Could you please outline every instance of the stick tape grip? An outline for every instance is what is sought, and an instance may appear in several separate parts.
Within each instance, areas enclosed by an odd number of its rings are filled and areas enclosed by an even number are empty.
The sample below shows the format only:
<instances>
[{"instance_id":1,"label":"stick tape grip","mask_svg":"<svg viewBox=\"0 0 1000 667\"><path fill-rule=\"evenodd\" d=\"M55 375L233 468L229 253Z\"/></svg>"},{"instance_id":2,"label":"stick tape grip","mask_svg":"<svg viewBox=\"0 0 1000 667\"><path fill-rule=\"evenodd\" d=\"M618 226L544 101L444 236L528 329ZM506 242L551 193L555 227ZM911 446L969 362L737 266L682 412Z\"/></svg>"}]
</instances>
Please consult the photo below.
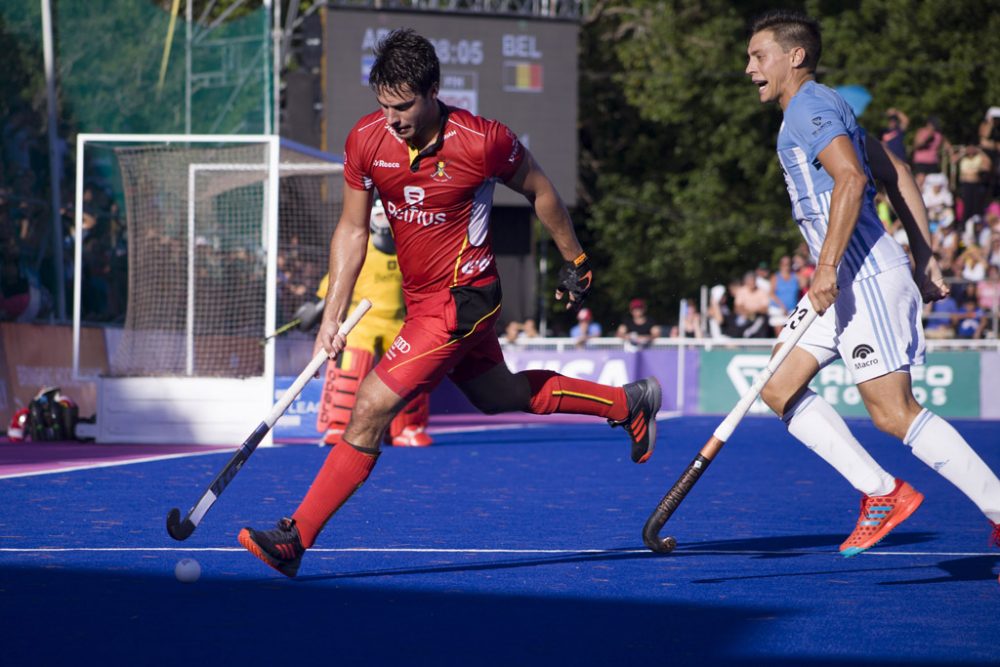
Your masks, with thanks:
<instances>
[{"instance_id":1,"label":"stick tape grip","mask_svg":"<svg viewBox=\"0 0 1000 667\"><path fill-rule=\"evenodd\" d=\"M643 531L643 540L647 547L657 553L669 553L676 545L676 540L671 537L663 539L659 538L659 532L670 518L707 468L712 460L699 454L692 462L659 503L645 524Z\"/></svg>"}]
</instances>

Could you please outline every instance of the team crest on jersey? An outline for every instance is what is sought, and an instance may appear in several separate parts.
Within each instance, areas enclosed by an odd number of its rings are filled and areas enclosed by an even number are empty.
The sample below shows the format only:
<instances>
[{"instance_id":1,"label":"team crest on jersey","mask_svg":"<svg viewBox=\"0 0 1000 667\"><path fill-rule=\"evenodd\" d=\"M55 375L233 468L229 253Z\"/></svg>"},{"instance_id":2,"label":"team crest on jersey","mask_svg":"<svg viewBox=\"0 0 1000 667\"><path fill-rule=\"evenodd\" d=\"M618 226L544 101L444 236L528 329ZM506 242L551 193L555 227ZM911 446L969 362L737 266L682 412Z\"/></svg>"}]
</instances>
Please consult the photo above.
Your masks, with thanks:
<instances>
[{"instance_id":1,"label":"team crest on jersey","mask_svg":"<svg viewBox=\"0 0 1000 667\"><path fill-rule=\"evenodd\" d=\"M447 162L440 160L435 163L435 170L431 177L432 180L439 182L443 182L451 180L452 177L446 172Z\"/></svg>"}]
</instances>

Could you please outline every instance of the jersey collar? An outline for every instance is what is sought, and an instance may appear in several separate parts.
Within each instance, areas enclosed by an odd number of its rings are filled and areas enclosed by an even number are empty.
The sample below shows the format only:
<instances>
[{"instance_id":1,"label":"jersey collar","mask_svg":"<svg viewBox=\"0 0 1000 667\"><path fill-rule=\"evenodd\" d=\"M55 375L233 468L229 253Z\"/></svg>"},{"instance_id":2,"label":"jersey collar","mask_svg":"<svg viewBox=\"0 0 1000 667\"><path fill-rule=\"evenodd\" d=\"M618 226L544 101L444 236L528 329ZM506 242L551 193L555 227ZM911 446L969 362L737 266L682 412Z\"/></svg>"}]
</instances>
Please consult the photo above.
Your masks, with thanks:
<instances>
[{"instance_id":1,"label":"jersey collar","mask_svg":"<svg viewBox=\"0 0 1000 667\"><path fill-rule=\"evenodd\" d=\"M426 147L410 159L410 171L415 174L419 169L420 163L422 159L435 153L439 150L443 144L445 132L445 128L449 117L450 111L449 107L439 100L436 100L439 106L439 110L441 114L441 120L438 134L436 140L430 145Z\"/></svg>"}]
</instances>

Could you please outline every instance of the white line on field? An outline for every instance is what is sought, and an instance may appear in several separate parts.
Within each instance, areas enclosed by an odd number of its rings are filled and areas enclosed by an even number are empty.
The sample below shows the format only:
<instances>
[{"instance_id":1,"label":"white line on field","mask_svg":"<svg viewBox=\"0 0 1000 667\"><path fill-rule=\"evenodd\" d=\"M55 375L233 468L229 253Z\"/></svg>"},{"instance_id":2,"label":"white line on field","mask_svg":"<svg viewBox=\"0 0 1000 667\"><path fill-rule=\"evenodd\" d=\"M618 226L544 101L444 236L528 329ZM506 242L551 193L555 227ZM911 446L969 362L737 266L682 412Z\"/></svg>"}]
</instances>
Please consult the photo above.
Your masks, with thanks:
<instances>
[{"instance_id":1,"label":"white line on field","mask_svg":"<svg viewBox=\"0 0 1000 667\"><path fill-rule=\"evenodd\" d=\"M235 452L236 448L230 449L214 449L210 451L200 451L177 453L166 455L144 456L139 458L87 464L50 469L25 471L20 473L0 474L0 479L5 479L55 474L87 470L145 463L205 455Z\"/></svg>"},{"instance_id":2,"label":"white line on field","mask_svg":"<svg viewBox=\"0 0 1000 667\"><path fill-rule=\"evenodd\" d=\"M311 548L309 552L326 553L472 554L548 555L573 554L637 554L650 553L645 549L497 549L475 548L417 548L413 547L377 548L356 547L352 548ZM83 552L244 552L242 547L177 547L8 547L0 548L0 553L48 553ZM769 556L778 555L839 555L833 551L797 551L791 550L777 551L688 549L680 548L676 554ZM997 556L997 552L943 552L921 551L880 551L862 553L867 556L948 557L970 557Z\"/></svg>"}]
</instances>

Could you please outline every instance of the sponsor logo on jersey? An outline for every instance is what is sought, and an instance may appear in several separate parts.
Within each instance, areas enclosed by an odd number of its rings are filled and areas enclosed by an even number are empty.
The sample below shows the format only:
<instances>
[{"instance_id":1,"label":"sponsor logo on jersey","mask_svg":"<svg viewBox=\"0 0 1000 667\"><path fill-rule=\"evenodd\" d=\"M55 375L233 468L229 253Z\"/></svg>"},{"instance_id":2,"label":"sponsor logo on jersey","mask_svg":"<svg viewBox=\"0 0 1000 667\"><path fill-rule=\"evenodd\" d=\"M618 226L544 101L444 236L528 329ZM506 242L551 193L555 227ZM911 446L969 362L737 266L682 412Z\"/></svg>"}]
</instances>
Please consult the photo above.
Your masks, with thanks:
<instances>
[{"instance_id":1,"label":"sponsor logo on jersey","mask_svg":"<svg viewBox=\"0 0 1000 667\"><path fill-rule=\"evenodd\" d=\"M435 163L435 170L431 177L431 179L437 182L444 182L448 181L452 178L446 171L447 161L440 160Z\"/></svg>"},{"instance_id":2,"label":"sponsor logo on jersey","mask_svg":"<svg viewBox=\"0 0 1000 667\"><path fill-rule=\"evenodd\" d=\"M417 186L405 186L404 191L405 206L401 206L390 200L386 202L386 211L390 218L401 222L417 224L425 227L446 222L446 213L424 211L420 207L425 198L425 190Z\"/></svg>"},{"instance_id":3,"label":"sponsor logo on jersey","mask_svg":"<svg viewBox=\"0 0 1000 667\"><path fill-rule=\"evenodd\" d=\"M812 132L813 136L817 135L823 130L828 127L832 125L832 121L824 119L822 116L816 116L811 119L812 124L817 128Z\"/></svg>"},{"instance_id":4,"label":"sponsor logo on jersey","mask_svg":"<svg viewBox=\"0 0 1000 667\"><path fill-rule=\"evenodd\" d=\"M380 168L388 168L397 169L401 167L401 163L397 162L388 162L380 159L378 159L373 162L373 167Z\"/></svg>"},{"instance_id":5,"label":"sponsor logo on jersey","mask_svg":"<svg viewBox=\"0 0 1000 667\"><path fill-rule=\"evenodd\" d=\"M851 355L853 359L865 359L869 356L874 353L873 347L867 344L863 343L854 348Z\"/></svg>"},{"instance_id":6,"label":"sponsor logo on jersey","mask_svg":"<svg viewBox=\"0 0 1000 667\"><path fill-rule=\"evenodd\" d=\"M411 205L418 205L423 202L425 195L424 189L416 186L406 186L404 189L404 198L407 204Z\"/></svg>"},{"instance_id":7,"label":"sponsor logo on jersey","mask_svg":"<svg viewBox=\"0 0 1000 667\"><path fill-rule=\"evenodd\" d=\"M856 371L871 366L878 365L879 360L872 356L875 352L873 347L865 343L856 346L852 351L851 356L854 361L853 366Z\"/></svg>"}]
</instances>

